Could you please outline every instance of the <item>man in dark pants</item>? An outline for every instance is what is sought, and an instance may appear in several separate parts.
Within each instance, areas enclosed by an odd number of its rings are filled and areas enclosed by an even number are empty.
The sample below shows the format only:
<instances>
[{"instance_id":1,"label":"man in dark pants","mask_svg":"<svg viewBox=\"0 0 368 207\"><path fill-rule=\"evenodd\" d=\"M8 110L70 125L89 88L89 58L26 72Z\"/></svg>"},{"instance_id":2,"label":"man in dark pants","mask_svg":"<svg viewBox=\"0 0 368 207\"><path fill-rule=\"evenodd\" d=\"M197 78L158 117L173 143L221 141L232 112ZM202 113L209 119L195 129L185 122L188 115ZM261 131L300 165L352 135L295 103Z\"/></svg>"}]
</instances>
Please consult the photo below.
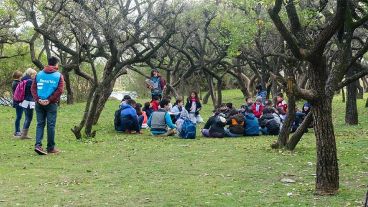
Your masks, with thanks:
<instances>
[{"instance_id":1,"label":"man in dark pants","mask_svg":"<svg viewBox=\"0 0 368 207\"><path fill-rule=\"evenodd\" d=\"M60 151L55 148L55 127L56 123L58 102L62 93L63 93L64 79L62 75L58 70L58 64L59 60L55 57L50 57L48 60L48 65L41 71L36 75L35 81L33 81L31 92L36 102L36 106L35 108L37 116L36 140L35 147L35 151L40 155L45 155L48 153L57 153ZM44 133L44 128L47 122L47 152L43 150L42 145L42 141Z\"/></svg>"}]
</instances>

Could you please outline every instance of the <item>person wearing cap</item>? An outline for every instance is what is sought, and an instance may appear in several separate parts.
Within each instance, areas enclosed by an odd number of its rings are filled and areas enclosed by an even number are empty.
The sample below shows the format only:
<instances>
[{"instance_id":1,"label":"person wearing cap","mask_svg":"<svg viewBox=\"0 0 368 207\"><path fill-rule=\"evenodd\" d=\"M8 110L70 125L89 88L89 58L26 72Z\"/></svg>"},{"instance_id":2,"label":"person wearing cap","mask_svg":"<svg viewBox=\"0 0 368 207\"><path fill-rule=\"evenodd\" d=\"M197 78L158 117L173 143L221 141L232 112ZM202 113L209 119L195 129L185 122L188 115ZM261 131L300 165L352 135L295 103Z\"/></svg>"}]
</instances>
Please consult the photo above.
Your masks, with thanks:
<instances>
[{"instance_id":1,"label":"person wearing cap","mask_svg":"<svg viewBox=\"0 0 368 207\"><path fill-rule=\"evenodd\" d=\"M158 69L154 68L153 70L152 68L150 79L147 79L147 86L150 90L151 88L152 101L153 99L153 97L158 96L160 101L162 98L162 94L163 92L166 88L166 82L161 76L159 73Z\"/></svg>"},{"instance_id":2,"label":"person wearing cap","mask_svg":"<svg viewBox=\"0 0 368 207\"><path fill-rule=\"evenodd\" d=\"M211 138L221 138L225 137L225 131L224 127L225 127L227 122L225 116L225 114L221 113L219 113L214 119L209 129L202 129L202 131L201 131L203 136Z\"/></svg>"}]
</instances>

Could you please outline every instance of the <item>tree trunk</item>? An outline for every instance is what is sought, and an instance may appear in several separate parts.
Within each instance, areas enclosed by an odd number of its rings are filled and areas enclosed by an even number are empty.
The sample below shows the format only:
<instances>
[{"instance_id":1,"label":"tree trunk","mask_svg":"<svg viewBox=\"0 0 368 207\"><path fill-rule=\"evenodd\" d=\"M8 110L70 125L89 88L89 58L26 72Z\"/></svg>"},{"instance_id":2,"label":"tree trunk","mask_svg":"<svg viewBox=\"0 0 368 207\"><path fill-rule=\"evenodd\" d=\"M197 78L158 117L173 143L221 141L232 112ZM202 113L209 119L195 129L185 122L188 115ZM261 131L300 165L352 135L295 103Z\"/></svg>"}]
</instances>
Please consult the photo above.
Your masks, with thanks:
<instances>
[{"instance_id":1,"label":"tree trunk","mask_svg":"<svg viewBox=\"0 0 368 207\"><path fill-rule=\"evenodd\" d=\"M102 84L102 90L100 95L100 99L98 101L97 109L94 117L93 124L94 125L96 125L103 110L107 101L109 98L113 90L115 83L116 79L109 77L105 79Z\"/></svg>"},{"instance_id":2,"label":"tree trunk","mask_svg":"<svg viewBox=\"0 0 368 207\"><path fill-rule=\"evenodd\" d=\"M342 102L345 103L346 101L345 95L345 91L343 87L341 90L342 94Z\"/></svg>"},{"instance_id":3,"label":"tree trunk","mask_svg":"<svg viewBox=\"0 0 368 207\"><path fill-rule=\"evenodd\" d=\"M272 145L272 148L284 148L286 145L288 141L292 125L295 119L295 106L296 108L295 100L295 96L289 94L288 99L288 107L287 116L283 124L283 126L278 137L278 141Z\"/></svg>"},{"instance_id":4,"label":"tree trunk","mask_svg":"<svg viewBox=\"0 0 368 207\"><path fill-rule=\"evenodd\" d=\"M357 81L347 85L347 97L345 115L345 124L350 125L356 125L358 124L358 120L357 101Z\"/></svg>"},{"instance_id":5,"label":"tree trunk","mask_svg":"<svg viewBox=\"0 0 368 207\"><path fill-rule=\"evenodd\" d=\"M362 77L364 78L361 78L363 84L363 88L365 94L366 93L368 92L368 82L366 77Z\"/></svg>"},{"instance_id":6,"label":"tree trunk","mask_svg":"<svg viewBox=\"0 0 368 207\"><path fill-rule=\"evenodd\" d=\"M317 174L316 183L316 193L323 195L330 194L334 194L338 192L339 186L339 172L337 158L336 142L335 140L334 129L332 121L332 98L326 97L320 97L313 105L312 109L314 124L314 129L316 138L317 148L317 163L316 176Z\"/></svg>"},{"instance_id":7,"label":"tree trunk","mask_svg":"<svg viewBox=\"0 0 368 207\"><path fill-rule=\"evenodd\" d=\"M358 90L357 97L357 99L363 99L364 94L364 90L360 83L359 78L356 83L356 86Z\"/></svg>"},{"instance_id":8,"label":"tree trunk","mask_svg":"<svg viewBox=\"0 0 368 207\"><path fill-rule=\"evenodd\" d=\"M216 99L214 90L213 79L212 77L208 76L207 80L209 89L209 92L212 100L213 106L215 109L216 107Z\"/></svg>"},{"instance_id":9,"label":"tree trunk","mask_svg":"<svg viewBox=\"0 0 368 207\"><path fill-rule=\"evenodd\" d=\"M71 85L70 77L69 72L65 71L63 71L63 74L66 88L67 94L67 104L69 105L74 104L74 93L72 88Z\"/></svg>"},{"instance_id":10,"label":"tree trunk","mask_svg":"<svg viewBox=\"0 0 368 207\"><path fill-rule=\"evenodd\" d=\"M209 91L204 95L203 100L203 104L208 104L208 102L210 95L210 91Z\"/></svg>"},{"instance_id":11,"label":"tree trunk","mask_svg":"<svg viewBox=\"0 0 368 207\"><path fill-rule=\"evenodd\" d=\"M366 197L364 207L368 207L368 192L367 190Z\"/></svg>"},{"instance_id":12,"label":"tree trunk","mask_svg":"<svg viewBox=\"0 0 368 207\"><path fill-rule=\"evenodd\" d=\"M218 80L217 81L217 102L216 107L219 107L222 103L222 85L223 83L221 79L220 79Z\"/></svg>"},{"instance_id":13,"label":"tree trunk","mask_svg":"<svg viewBox=\"0 0 368 207\"><path fill-rule=\"evenodd\" d=\"M82 130L84 126L89 113L89 110L93 96L94 92L95 93L96 88L94 85L90 90L87 100L84 112L83 117L79 125L78 126L74 126L71 130L74 134L77 139L81 139L82 137L81 130Z\"/></svg>"},{"instance_id":14,"label":"tree trunk","mask_svg":"<svg viewBox=\"0 0 368 207\"><path fill-rule=\"evenodd\" d=\"M368 97L366 101L365 107L368 107Z\"/></svg>"},{"instance_id":15,"label":"tree trunk","mask_svg":"<svg viewBox=\"0 0 368 207\"><path fill-rule=\"evenodd\" d=\"M289 141L286 146L286 150L287 149L291 151L293 151L294 150L296 146L299 142L313 120L313 116L312 113L309 113L305 118L302 123L291 137L289 140Z\"/></svg>"}]
</instances>

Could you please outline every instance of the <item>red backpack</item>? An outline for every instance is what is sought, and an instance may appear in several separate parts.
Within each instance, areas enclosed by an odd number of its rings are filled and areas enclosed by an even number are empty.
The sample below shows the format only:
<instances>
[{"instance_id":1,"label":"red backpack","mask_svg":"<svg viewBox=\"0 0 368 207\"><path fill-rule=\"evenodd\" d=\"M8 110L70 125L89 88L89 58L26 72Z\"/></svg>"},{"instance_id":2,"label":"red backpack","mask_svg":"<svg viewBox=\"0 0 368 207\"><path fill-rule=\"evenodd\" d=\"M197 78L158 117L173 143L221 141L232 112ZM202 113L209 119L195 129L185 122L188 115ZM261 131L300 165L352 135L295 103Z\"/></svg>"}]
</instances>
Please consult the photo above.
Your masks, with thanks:
<instances>
[{"instance_id":1,"label":"red backpack","mask_svg":"<svg viewBox=\"0 0 368 207\"><path fill-rule=\"evenodd\" d=\"M25 90L27 82L27 80L22 80L24 81L20 81L17 86L13 95L13 100L17 102L22 102L24 100L25 96Z\"/></svg>"}]
</instances>

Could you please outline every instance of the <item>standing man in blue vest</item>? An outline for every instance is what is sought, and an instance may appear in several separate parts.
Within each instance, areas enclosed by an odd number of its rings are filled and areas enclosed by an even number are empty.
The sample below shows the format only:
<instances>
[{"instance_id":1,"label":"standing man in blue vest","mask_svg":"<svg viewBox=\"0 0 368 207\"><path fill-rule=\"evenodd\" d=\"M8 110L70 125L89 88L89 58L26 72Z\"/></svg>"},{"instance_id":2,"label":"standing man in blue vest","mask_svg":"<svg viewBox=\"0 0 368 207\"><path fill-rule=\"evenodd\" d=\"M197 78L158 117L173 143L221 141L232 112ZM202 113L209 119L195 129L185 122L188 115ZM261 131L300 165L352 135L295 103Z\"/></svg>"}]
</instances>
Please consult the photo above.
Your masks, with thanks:
<instances>
[{"instance_id":1,"label":"standing man in blue vest","mask_svg":"<svg viewBox=\"0 0 368 207\"><path fill-rule=\"evenodd\" d=\"M60 151L55 148L55 127L56 123L58 102L62 93L63 93L64 81L62 74L58 70L58 64L59 60L55 57L51 56L48 60L48 65L41 71L36 75L35 80L32 85L32 94L36 102L36 106L35 108L37 116L36 140L35 147L35 152L41 155L46 155L49 153L57 153ZM47 152L42 147L42 141L44 133L44 128L47 123Z\"/></svg>"}]
</instances>

